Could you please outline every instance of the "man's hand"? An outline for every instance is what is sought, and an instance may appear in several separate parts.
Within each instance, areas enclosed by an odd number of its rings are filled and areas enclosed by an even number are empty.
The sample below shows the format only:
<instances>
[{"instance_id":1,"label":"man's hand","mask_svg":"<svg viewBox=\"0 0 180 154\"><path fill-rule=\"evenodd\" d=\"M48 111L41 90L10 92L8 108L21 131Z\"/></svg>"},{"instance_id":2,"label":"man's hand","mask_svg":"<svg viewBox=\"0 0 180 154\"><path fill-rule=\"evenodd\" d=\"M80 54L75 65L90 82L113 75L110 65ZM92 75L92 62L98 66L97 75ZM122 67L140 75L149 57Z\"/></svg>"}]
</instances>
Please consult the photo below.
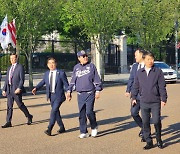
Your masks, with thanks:
<instances>
[{"instance_id":1,"label":"man's hand","mask_svg":"<svg viewBox=\"0 0 180 154\"><path fill-rule=\"evenodd\" d=\"M6 92L4 91L2 91L2 95L5 97L6 96Z\"/></svg>"},{"instance_id":2,"label":"man's hand","mask_svg":"<svg viewBox=\"0 0 180 154\"><path fill-rule=\"evenodd\" d=\"M95 95L95 99L99 99L100 97L100 92L96 92Z\"/></svg>"},{"instance_id":3,"label":"man's hand","mask_svg":"<svg viewBox=\"0 0 180 154\"><path fill-rule=\"evenodd\" d=\"M67 92L66 95L66 100L70 101L72 98L71 92Z\"/></svg>"},{"instance_id":4,"label":"man's hand","mask_svg":"<svg viewBox=\"0 0 180 154\"><path fill-rule=\"evenodd\" d=\"M35 95L36 95L36 93L37 89L35 87L32 91L32 94Z\"/></svg>"},{"instance_id":5,"label":"man's hand","mask_svg":"<svg viewBox=\"0 0 180 154\"><path fill-rule=\"evenodd\" d=\"M131 101L133 108L137 103L137 101L136 100L132 100L132 103Z\"/></svg>"},{"instance_id":6,"label":"man's hand","mask_svg":"<svg viewBox=\"0 0 180 154\"><path fill-rule=\"evenodd\" d=\"M21 93L21 89L17 88L14 93L16 94L20 94Z\"/></svg>"},{"instance_id":7,"label":"man's hand","mask_svg":"<svg viewBox=\"0 0 180 154\"><path fill-rule=\"evenodd\" d=\"M130 97L130 93L128 92L126 92L125 95L126 97Z\"/></svg>"},{"instance_id":8,"label":"man's hand","mask_svg":"<svg viewBox=\"0 0 180 154\"><path fill-rule=\"evenodd\" d=\"M164 107L166 104L166 102L161 101L161 107Z\"/></svg>"}]
</instances>

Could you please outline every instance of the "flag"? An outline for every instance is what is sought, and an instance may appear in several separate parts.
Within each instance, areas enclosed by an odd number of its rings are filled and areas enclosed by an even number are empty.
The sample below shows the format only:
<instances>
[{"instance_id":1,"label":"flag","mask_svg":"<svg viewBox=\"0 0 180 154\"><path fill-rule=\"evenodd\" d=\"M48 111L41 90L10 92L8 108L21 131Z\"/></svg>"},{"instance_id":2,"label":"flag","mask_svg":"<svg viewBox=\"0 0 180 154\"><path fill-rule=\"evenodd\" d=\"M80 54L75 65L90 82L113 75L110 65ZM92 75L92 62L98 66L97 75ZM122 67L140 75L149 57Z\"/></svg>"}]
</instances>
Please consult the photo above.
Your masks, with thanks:
<instances>
[{"instance_id":1,"label":"flag","mask_svg":"<svg viewBox=\"0 0 180 154\"><path fill-rule=\"evenodd\" d=\"M15 19L13 19L13 21L8 24L7 15L6 16L3 21L0 28L1 28L0 31L0 40L1 46L4 50L5 49L7 48L9 43L11 43L11 44L15 49L16 45L16 30L15 23Z\"/></svg>"},{"instance_id":2,"label":"flag","mask_svg":"<svg viewBox=\"0 0 180 154\"><path fill-rule=\"evenodd\" d=\"M7 14L2 22L1 26L0 29L1 27L0 32L0 42L3 49L7 48L8 47L9 37L8 23L7 18Z\"/></svg>"},{"instance_id":3,"label":"flag","mask_svg":"<svg viewBox=\"0 0 180 154\"><path fill-rule=\"evenodd\" d=\"M177 49L180 49L180 41L177 45Z\"/></svg>"},{"instance_id":4,"label":"flag","mask_svg":"<svg viewBox=\"0 0 180 154\"><path fill-rule=\"evenodd\" d=\"M8 29L10 33L10 38L11 36L10 40L9 44L10 42L15 49L16 45L16 32L15 19L13 19L13 21L8 24Z\"/></svg>"}]
</instances>

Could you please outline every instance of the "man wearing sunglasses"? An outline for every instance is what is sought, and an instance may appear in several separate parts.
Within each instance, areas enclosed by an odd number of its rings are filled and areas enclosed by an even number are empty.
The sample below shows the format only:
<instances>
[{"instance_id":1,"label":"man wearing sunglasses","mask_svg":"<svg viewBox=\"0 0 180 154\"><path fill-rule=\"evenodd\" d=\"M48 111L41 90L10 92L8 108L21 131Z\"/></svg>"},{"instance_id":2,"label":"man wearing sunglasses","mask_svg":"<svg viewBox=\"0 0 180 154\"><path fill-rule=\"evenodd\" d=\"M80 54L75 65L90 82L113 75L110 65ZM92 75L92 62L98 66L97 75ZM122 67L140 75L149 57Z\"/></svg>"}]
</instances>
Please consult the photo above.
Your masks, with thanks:
<instances>
[{"instance_id":1,"label":"man wearing sunglasses","mask_svg":"<svg viewBox=\"0 0 180 154\"><path fill-rule=\"evenodd\" d=\"M88 56L86 51L82 50L77 53L77 56L80 63L74 66L72 77L68 90L67 94L67 98L71 101L71 94L75 86L75 88L78 93L78 99L79 113L80 133L79 138L85 138L89 137L89 135L87 129L87 120L86 116L87 116L90 122L91 130L91 135L92 137L96 137L98 131L97 128L96 116L94 110L94 103L96 98L97 100L100 96L100 92L102 89L102 84L96 68L94 64L90 63L88 60Z\"/></svg>"}]
</instances>

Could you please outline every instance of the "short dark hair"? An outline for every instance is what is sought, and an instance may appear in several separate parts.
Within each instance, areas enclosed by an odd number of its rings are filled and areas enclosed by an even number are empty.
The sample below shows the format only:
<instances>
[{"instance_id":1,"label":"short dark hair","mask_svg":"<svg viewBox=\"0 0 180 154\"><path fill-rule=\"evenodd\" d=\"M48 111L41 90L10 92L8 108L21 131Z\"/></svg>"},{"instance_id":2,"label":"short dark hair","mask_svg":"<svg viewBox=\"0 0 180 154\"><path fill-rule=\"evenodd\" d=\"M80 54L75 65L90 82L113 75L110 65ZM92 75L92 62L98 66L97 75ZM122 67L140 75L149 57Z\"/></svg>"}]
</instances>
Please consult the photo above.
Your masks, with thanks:
<instances>
[{"instance_id":1,"label":"short dark hair","mask_svg":"<svg viewBox=\"0 0 180 154\"><path fill-rule=\"evenodd\" d=\"M11 55L9 56L15 55L17 59L17 54L14 52L13 52L9 54Z\"/></svg>"},{"instance_id":2,"label":"short dark hair","mask_svg":"<svg viewBox=\"0 0 180 154\"><path fill-rule=\"evenodd\" d=\"M155 59L154 54L152 52L148 51L146 51L146 54L145 52L144 57L149 56L153 58L154 59Z\"/></svg>"},{"instance_id":3,"label":"short dark hair","mask_svg":"<svg viewBox=\"0 0 180 154\"><path fill-rule=\"evenodd\" d=\"M144 60L145 56L145 53L146 55L147 51L141 48L139 48L135 51L139 51L139 53L142 53L142 57Z\"/></svg>"},{"instance_id":4,"label":"short dark hair","mask_svg":"<svg viewBox=\"0 0 180 154\"><path fill-rule=\"evenodd\" d=\"M53 57L49 57L47 60L47 64L49 60L54 60L55 63L57 63L57 60Z\"/></svg>"}]
</instances>

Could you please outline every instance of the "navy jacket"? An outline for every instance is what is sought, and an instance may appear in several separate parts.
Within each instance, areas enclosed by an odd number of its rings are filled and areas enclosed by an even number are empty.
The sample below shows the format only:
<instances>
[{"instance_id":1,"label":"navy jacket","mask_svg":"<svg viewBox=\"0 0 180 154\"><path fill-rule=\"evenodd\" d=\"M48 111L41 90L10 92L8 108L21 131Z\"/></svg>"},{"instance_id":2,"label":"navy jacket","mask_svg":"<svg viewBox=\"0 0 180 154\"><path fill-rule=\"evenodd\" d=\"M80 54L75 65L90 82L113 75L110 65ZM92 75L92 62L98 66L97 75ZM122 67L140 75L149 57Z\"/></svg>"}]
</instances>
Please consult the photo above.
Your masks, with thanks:
<instances>
[{"instance_id":1,"label":"navy jacket","mask_svg":"<svg viewBox=\"0 0 180 154\"><path fill-rule=\"evenodd\" d=\"M161 101L166 102L167 100L167 96L166 85L164 77L162 70L158 68L152 67L147 77L147 74L144 67L138 71L134 81L132 92L132 98L135 99L139 92L140 96L140 101L143 103L148 103L159 102Z\"/></svg>"},{"instance_id":2,"label":"navy jacket","mask_svg":"<svg viewBox=\"0 0 180 154\"><path fill-rule=\"evenodd\" d=\"M138 63L134 63L131 69L130 75L127 86L126 91L126 92L130 93L131 92L134 81L135 77L136 77L137 69L139 64Z\"/></svg>"},{"instance_id":3,"label":"navy jacket","mask_svg":"<svg viewBox=\"0 0 180 154\"><path fill-rule=\"evenodd\" d=\"M66 72L60 71L62 70L57 70L56 76L55 87L55 96L58 100L59 98L61 102L65 101L66 97L65 99L65 91L67 91L69 85L68 82L67 77L65 73ZM46 85L46 91L47 99L50 98L50 91L49 76L49 72L50 72L48 69L47 73L46 71L42 80L43 81L40 81L36 87L37 91L38 90L44 85Z\"/></svg>"},{"instance_id":4,"label":"navy jacket","mask_svg":"<svg viewBox=\"0 0 180 154\"><path fill-rule=\"evenodd\" d=\"M25 75L24 70L22 65L17 63L14 69L13 75L12 78L12 86L11 84L12 88L11 88L14 92L17 88L21 89L21 93L25 92L25 90L23 86L24 84ZM10 66L7 71L7 72L4 85L3 90L4 91L7 93L7 96L10 92L9 81L9 73L11 66Z\"/></svg>"},{"instance_id":5,"label":"navy jacket","mask_svg":"<svg viewBox=\"0 0 180 154\"><path fill-rule=\"evenodd\" d=\"M80 63L74 66L72 77L68 90L71 92L76 89L77 92L81 92L96 91L101 91L102 89L102 83L99 76L96 68L94 64L88 62L88 63L84 65L80 64Z\"/></svg>"}]
</instances>

